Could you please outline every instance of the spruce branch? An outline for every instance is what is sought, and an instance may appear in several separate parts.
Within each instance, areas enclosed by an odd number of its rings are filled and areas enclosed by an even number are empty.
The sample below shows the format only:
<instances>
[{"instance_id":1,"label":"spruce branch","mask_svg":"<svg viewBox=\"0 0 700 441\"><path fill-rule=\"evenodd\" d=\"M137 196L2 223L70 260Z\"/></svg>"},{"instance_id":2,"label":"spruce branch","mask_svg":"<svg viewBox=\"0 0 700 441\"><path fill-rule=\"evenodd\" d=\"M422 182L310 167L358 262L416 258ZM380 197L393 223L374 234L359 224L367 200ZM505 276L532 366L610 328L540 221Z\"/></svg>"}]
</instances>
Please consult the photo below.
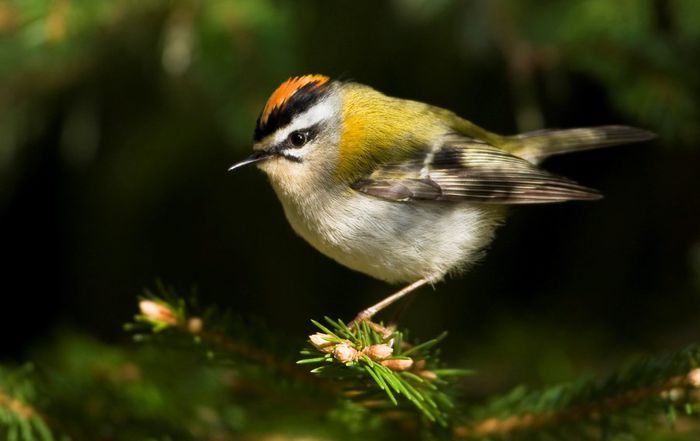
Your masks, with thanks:
<instances>
[{"instance_id":1,"label":"spruce branch","mask_svg":"<svg viewBox=\"0 0 700 441\"><path fill-rule=\"evenodd\" d=\"M311 346L301 352L307 357L296 363L280 354L279 348L261 342L262 332L251 332L250 327L237 325L241 321L227 316L224 320L211 310L200 315L191 313L188 304L175 296L173 292L161 286L159 295L149 292L139 303L140 313L136 315L134 322L126 326L134 335L137 340L163 343L168 346L194 346L207 355L207 360L235 364L239 367L244 363L264 368L300 383L313 385L315 389L345 400L349 398L367 408L404 411L404 417L411 418L409 411L416 410L428 420L447 426L454 404L445 389L451 376L466 375L470 371L454 369L439 369L438 351L434 348L447 334L442 335L422 343L407 343L406 333L368 322L361 322L352 328L339 320L325 319L326 325L313 321L322 332L310 336ZM310 375L300 365L321 363L311 371L317 375ZM390 417L395 418L397 413L393 412Z\"/></svg>"},{"instance_id":2,"label":"spruce branch","mask_svg":"<svg viewBox=\"0 0 700 441\"><path fill-rule=\"evenodd\" d=\"M145 295L139 302L140 313L135 316L133 323L127 323L124 328L133 334L135 340L142 342L146 341L185 350L192 348L203 354L207 362L227 365L232 363L240 368L243 364L265 369L281 377L303 383L310 383L318 390L335 393L336 389L330 383L309 375L293 363L293 353L284 348L276 341L271 331L260 324L244 322L241 318L209 308L199 314L190 311L198 308L195 298L187 302L177 296L172 289L158 283L158 294L148 290Z\"/></svg>"},{"instance_id":3,"label":"spruce branch","mask_svg":"<svg viewBox=\"0 0 700 441\"><path fill-rule=\"evenodd\" d=\"M271 382L266 393L270 397L280 395L279 385L292 378L297 385L313 386L295 389L295 404L304 396L308 404L307 415L324 415L347 426L351 430L367 431L371 427L387 427L385 423L396 422L416 428L416 415L449 429L452 439L603 439L609 434L638 435L663 422L670 426L683 415L695 416L700 408L700 346L634 364L600 381L586 379L533 392L520 388L507 395L480 406L468 406L452 399L449 384L450 377L470 373L464 370L440 368L438 347L445 334L421 343L409 338L406 332L369 322L361 322L350 325L328 318L321 322L311 321L319 331L309 336L309 346L302 351L304 358L294 363L285 354L290 339L283 339L284 346L273 346L270 330L256 330L238 320L211 313L193 313L190 304L165 292L161 297L152 295L140 301L140 313L130 328L138 339L197 348L211 361L233 363L239 378L258 379L249 384L257 388L259 379L272 380L275 375L262 374L260 368L281 375L283 382ZM309 394L309 390L323 391L327 399ZM425 430L435 435L437 426L425 425ZM309 376L305 365L314 366Z\"/></svg>"},{"instance_id":4,"label":"spruce branch","mask_svg":"<svg viewBox=\"0 0 700 441\"><path fill-rule=\"evenodd\" d=\"M0 368L0 439L5 439L9 441L53 441L54 437L48 425L42 416L30 402L36 398L35 387L28 377L33 368L30 364L23 367L15 370Z\"/></svg>"},{"instance_id":5,"label":"spruce branch","mask_svg":"<svg viewBox=\"0 0 700 441\"><path fill-rule=\"evenodd\" d=\"M601 439L603 435L624 434L634 434L664 422L672 426L680 414L695 418L700 410L700 345L695 345L681 351L638 362L600 381L588 379L549 388L541 391L529 392L522 388L517 388L508 395L494 400L482 408L473 409L471 417L465 422L454 427L454 436L458 439L547 439L548 435L568 430L576 434L575 439Z\"/></svg>"},{"instance_id":6,"label":"spruce branch","mask_svg":"<svg viewBox=\"0 0 700 441\"><path fill-rule=\"evenodd\" d=\"M349 326L341 321L325 317L325 324L312 320L313 324L321 331L309 336L310 347L300 352L307 357L299 360L297 364L322 364L310 371L324 378L331 378L337 381L345 395L369 407L387 408L404 405L404 399L429 420L444 426L448 425L451 413L455 406L445 389L447 376L469 374L466 370L438 370L438 351L431 350L445 337L446 333L420 344L411 344L406 340L404 332L367 321L361 321Z\"/></svg>"}]
</instances>

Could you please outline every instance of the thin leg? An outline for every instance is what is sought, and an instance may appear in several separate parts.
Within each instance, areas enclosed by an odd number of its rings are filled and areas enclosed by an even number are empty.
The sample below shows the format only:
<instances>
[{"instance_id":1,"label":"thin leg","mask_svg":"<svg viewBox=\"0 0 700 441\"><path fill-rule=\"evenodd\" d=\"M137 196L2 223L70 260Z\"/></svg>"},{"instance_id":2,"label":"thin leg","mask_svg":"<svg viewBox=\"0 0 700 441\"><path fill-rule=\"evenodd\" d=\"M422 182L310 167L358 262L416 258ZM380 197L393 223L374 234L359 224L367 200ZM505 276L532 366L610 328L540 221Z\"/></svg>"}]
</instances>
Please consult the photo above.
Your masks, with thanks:
<instances>
[{"instance_id":1,"label":"thin leg","mask_svg":"<svg viewBox=\"0 0 700 441\"><path fill-rule=\"evenodd\" d=\"M360 312L353 321L354 322L369 320L377 313L401 298L429 282L427 278L421 278L397 292L387 297L374 305L371 306Z\"/></svg>"}]
</instances>

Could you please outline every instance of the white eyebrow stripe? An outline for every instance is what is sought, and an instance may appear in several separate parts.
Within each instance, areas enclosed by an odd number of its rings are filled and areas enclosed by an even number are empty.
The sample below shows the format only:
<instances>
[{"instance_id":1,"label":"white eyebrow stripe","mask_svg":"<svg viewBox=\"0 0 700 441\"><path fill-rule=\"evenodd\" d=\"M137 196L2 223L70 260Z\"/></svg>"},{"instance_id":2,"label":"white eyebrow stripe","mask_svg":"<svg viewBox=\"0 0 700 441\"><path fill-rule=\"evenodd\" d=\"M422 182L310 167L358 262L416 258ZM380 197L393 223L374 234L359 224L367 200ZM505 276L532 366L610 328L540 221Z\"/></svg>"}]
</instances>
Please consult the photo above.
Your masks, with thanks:
<instances>
[{"instance_id":1,"label":"white eyebrow stripe","mask_svg":"<svg viewBox=\"0 0 700 441\"><path fill-rule=\"evenodd\" d=\"M300 149L288 149L284 150L283 155L285 156L289 156L293 157L297 159L302 159L305 153L306 148L302 148Z\"/></svg>"},{"instance_id":2,"label":"white eyebrow stripe","mask_svg":"<svg viewBox=\"0 0 700 441\"><path fill-rule=\"evenodd\" d=\"M279 144L285 140L292 131L308 128L331 118L334 114L333 107L327 98L326 99L316 104L303 113L295 117L290 124L282 128L278 129L274 136L274 140L273 144Z\"/></svg>"}]
</instances>

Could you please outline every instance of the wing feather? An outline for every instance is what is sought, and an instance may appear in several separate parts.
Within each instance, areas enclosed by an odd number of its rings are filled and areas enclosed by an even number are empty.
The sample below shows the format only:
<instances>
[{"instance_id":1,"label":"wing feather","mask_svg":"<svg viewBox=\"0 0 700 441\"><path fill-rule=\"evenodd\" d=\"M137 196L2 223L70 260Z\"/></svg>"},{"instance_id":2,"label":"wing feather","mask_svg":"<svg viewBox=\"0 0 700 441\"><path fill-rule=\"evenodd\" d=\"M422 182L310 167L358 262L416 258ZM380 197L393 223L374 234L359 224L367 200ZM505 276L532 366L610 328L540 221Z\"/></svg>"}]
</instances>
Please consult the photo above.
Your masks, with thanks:
<instances>
[{"instance_id":1,"label":"wing feather","mask_svg":"<svg viewBox=\"0 0 700 441\"><path fill-rule=\"evenodd\" d=\"M422 151L404 162L383 165L368 176L355 182L352 186L357 191L380 198L395 201L429 200L440 201L468 201L482 203L508 204L549 203L571 200L582 200L597 199L601 197L597 191L580 185L571 180L548 172L525 160L484 142L461 137L448 137L439 145Z\"/></svg>"}]
</instances>

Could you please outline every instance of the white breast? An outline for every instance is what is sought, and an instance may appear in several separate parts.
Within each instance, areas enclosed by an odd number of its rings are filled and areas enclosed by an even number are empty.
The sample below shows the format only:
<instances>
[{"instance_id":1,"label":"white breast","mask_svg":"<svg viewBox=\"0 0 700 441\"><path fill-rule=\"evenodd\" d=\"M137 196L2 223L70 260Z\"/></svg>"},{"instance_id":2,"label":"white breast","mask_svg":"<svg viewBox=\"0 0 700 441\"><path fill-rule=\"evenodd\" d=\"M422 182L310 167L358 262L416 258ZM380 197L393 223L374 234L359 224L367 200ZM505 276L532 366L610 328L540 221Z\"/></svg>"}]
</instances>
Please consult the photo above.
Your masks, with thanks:
<instances>
[{"instance_id":1,"label":"white breast","mask_svg":"<svg viewBox=\"0 0 700 441\"><path fill-rule=\"evenodd\" d=\"M481 250L491 241L495 229L503 218L503 212L499 207L459 203L431 202L391 202L364 195L345 187L312 193L301 202L285 197L284 193L275 189L283 205L287 218L296 232L321 252L348 267L388 282L411 282L424 277L436 282L450 272L462 270L477 259Z\"/></svg>"}]
</instances>

